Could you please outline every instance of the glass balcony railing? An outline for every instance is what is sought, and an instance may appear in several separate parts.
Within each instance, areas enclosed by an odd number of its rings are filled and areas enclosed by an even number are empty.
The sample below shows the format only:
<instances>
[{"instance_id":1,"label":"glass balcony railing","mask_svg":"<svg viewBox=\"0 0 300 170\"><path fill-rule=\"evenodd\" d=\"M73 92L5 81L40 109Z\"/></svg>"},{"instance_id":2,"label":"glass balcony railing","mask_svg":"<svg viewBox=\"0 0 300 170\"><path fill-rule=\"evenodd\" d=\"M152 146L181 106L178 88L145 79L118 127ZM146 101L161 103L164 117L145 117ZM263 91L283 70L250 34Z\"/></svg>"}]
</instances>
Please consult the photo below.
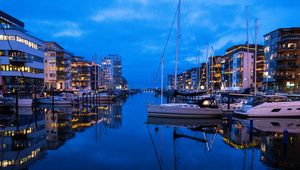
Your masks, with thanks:
<instances>
[{"instance_id":1,"label":"glass balcony railing","mask_svg":"<svg viewBox=\"0 0 300 170\"><path fill-rule=\"evenodd\" d=\"M33 61L30 59L30 58L22 56L13 56L8 58L10 59L9 60L13 62L30 63Z\"/></svg>"}]
</instances>

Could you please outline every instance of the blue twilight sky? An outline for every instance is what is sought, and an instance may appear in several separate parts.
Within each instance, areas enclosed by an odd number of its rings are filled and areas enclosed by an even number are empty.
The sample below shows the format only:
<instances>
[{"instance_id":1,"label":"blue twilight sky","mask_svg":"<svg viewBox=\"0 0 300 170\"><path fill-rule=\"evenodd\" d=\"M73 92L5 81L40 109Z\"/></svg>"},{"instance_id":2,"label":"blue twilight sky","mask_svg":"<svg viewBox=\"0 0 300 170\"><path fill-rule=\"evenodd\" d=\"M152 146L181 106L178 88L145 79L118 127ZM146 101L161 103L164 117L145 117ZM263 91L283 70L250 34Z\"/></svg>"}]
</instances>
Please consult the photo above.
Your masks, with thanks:
<instances>
[{"instance_id":1,"label":"blue twilight sky","mask_svg":"<svg viewBox=\"0 0 300 170\"><path fill-rule=\"evenodd\" d=\"M78 0L0 0L0 9L25 22L26 29L32 34L46 41L55 41L76 55L80 55L92 60L95 55L97 60L108 54L121 54L123 62L123 72L129 83L129 87L154 87L153 81L155 77L161 56L177 5L177 0L86 0L82 1ZM246 41L245 7L247 0L182 0L180 53L179 60L179 71L195 66L199 55L201 62L205 60L207 45L213 46L215 55L223 54L226 48ZM259 25L259 42L263 43L263 35L280 27L295 27L300 26L300 0L248 0L249 8L250 43L254 43L254 20L258 17ZM166 72L171 73L174 69L176 27L174 28L166 53Z\"/></svg>"}]
</instances>

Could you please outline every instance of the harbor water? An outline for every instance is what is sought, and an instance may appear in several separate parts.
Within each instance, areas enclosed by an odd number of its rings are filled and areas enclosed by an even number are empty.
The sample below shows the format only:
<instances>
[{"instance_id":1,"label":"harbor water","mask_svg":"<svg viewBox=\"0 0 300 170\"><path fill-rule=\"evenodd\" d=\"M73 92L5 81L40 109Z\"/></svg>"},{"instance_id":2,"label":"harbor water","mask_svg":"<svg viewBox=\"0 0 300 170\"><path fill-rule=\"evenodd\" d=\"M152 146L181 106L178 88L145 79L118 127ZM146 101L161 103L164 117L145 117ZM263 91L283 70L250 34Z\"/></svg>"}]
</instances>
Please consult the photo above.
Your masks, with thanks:
<instances>
[{"instance_id":1,"label":"harbor water","mask_svg":"<svg viewBox=\"0 0 300 170\"><path fill-rule=\"evenodd\" d=\"M91 103L87 105L78 105L70 107L62 107L40 106L36 108L19 108L19 116L6 112L1 112L1 156L1 169L52 169L64 170L69 169L194 169L226 169L230 170L253 169L300 169L300 121L296 119L259 119L255 120L239 119L230 116L218 119L172 119L148 117L146 107L148 101L159 102L160 99L151 94L137 94L113 103L107 104L99 104Z\"/></svg>"}]
</instances>

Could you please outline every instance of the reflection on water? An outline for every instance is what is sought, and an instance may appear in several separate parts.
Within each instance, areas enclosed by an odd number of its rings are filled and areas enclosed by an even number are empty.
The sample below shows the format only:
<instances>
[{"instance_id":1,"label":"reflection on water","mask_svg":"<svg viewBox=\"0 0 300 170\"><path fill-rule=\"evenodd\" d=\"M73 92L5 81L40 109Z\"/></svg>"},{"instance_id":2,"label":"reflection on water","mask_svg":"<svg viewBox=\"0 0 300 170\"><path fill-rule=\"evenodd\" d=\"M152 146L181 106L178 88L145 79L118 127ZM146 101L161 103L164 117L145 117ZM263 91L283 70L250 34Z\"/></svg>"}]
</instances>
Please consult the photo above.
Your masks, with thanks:
<instances>
[{"instance_id":1,"label":"reflection on water","mask_svg":"<svg viewBox=\"0 0 300 170\"><path fill-rule=\"evenodd\" d=\"M87 128L96 124L97 124L96 140L99 140L101 136L101 131L97 128L120 128L122 125L122 103L118 102L113 104L102 104L85 106L71 107L56 107L52 109L51 107L46 105L40 107L35 110L30 107L20 107L18 116L15 112L1 113L1 133L0 148L1 152L0 159L1 159L0 166L1 168L10 169L22 169L27 168L35 161L42 158L46 155L47 150L57 150L69 139L76 137L76 132L82 132Z\"/></svg>"},{"instance_id":2,"label":"reflection on water","mask_svg":"<svg viewBox=\"0 0 300 170\"><path fill-rule=\"evenodd\" d=\"M175 144L179 140L189 140L189 143L198 146L202 143L201 147L204 148L202 152L192 153L196 155L200 153L209 157L207 153L216 149L223 149L214 147L217 136L222 139L223 143L230 147L232 154L236 154L232 151L242 151L241 153L242 161L238 167L235 166L231 167L227 165L230 169L263 169L267 167L282 169L300 169L300 120L296 119L269 119L247 120L232 119L232 117L220 119L180 119L160 118L148 117L147 126L151 140L153 145L153 149L156 155L157 164L163 169L183 169L188 166L185 162L193 163L192 159L183 155L177 156L178 149ZM168 153L161 147L165 147L165 144L173 147L172 151ZM162 140L166 137L170 139L168 144ZM173 153L173 160L167 159L171 157ZM202 167L208 167L204 165L205 162L202 163ZM192 148L189 152L195 152ZM220 159L225 159L223 158L217 158L216 162ZM221 167L212 169L222 169ZM262 163L261 165L257 166L258 163ZM170 134L174 135L166 135L165 133Z\"/></svg>"},{"instance_id":3,"label":"reflection on water","mask_svg":"<svg viewBox=\"0 0 300 170\"><path fill-rule=\"evenodd\" d=\"M126 103L120 102L110 104L90 105L70 107L61 107L41 106L36 109L26 108L20 108L20 115L5 112L0 114L0 129L1 133L0 146L1 151L0 158L0 169L44 169L93 169L134 169L259 169L300 169L300 119L260 119L246 120L229 117L218 119L172 119L148 117L143 102L147 97L143 95L138 95L130 98ZM57 161L62 163L56 166Z\"/></svg>"},{"instance_id":4,"label":"reflection on water","mask_svg":"<svg viewBox=\"0 0 300 170\"><path fill-rule=\"evenodd\" d=\"M29 166L36 160L42 157L45 153L43 149L46 143L45 121L41 113L43 111L38 110L36 115L31 114L26 112L22 112L25 113L20 115L16 120L14 115L1 115L1 144L0 146L1 152L0 159L1 157L1 162L0 166L10 169L21 169L25 168ZM25 111L28 109L23 108L19 111Z\"/></svg>"}]
</instances>

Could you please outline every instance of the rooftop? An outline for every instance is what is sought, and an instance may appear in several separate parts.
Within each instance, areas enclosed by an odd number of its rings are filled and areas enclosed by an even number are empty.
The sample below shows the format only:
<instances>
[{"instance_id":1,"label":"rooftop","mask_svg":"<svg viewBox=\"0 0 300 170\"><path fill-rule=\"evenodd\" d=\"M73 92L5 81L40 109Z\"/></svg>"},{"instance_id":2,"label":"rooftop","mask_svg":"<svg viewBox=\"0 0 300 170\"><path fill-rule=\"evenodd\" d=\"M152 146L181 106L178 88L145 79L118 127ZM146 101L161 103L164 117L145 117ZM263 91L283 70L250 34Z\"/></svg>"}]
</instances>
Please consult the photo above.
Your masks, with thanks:
<instances>
[{"instance_id":1,"label":"rooftop","mask_svg":"<svg viewBox=\"0 0 300 170\"><path fill-rule=\"evenodd\" d=\"M4 12L0 10L0 19L8 23L9 24L13 24L11 25L17 26L22 28L26 27L25 26L24 22L21 21L15 18Z\"/></svg>"}]
</instances>

